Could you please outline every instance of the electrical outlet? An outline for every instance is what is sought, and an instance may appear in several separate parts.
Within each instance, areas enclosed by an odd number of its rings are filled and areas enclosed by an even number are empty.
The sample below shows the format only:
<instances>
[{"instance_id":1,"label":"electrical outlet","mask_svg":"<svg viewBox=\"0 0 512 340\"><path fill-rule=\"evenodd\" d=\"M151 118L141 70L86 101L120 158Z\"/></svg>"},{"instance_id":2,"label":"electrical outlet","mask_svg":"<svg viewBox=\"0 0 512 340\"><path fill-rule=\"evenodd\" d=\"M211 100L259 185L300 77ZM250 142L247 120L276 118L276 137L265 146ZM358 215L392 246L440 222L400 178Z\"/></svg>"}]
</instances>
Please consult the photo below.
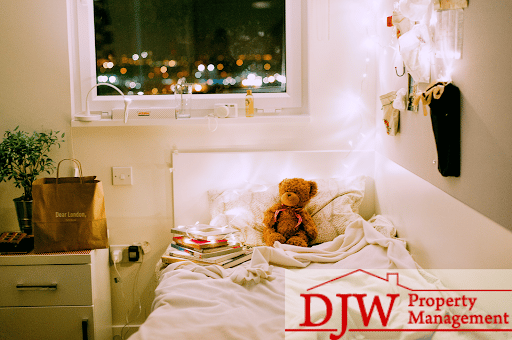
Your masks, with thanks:
<instances>
[{"instance_id":1,"label":"electrical outlet","mask_svg":"<svg viewBox=\"0 0 512 340\"><path fill-rule=\"evenodd\" d=\"M112 167L112 184L115 185L131 185L133 184L132 177L132 168L130 167Z\"/></svg>"},{"instance_id":2,"label":"electrical outlet","mask_svg":"<svg viewBox=\"0 0 512 340\"><path fill-rule=\"evenodd\" d=\"M112 184L115 185L131 185L133 184L132 175L132 167L112 167Z\"/></svg>"},{"instance_id":3,"label":"electrical outlet","mask_svg":"<svg viewBox=\"0 0 512 340\"><path fill-rule=\"evenodd\" d=\"M134 261L134 251L130 255L129 249L132 245L110 245L110 257L112 263L142 263L142 257L143 251L141 245L135 245L138 252L138 258ZM132 260L129 259L132 258Z\"/></svg>"}]
</instances>

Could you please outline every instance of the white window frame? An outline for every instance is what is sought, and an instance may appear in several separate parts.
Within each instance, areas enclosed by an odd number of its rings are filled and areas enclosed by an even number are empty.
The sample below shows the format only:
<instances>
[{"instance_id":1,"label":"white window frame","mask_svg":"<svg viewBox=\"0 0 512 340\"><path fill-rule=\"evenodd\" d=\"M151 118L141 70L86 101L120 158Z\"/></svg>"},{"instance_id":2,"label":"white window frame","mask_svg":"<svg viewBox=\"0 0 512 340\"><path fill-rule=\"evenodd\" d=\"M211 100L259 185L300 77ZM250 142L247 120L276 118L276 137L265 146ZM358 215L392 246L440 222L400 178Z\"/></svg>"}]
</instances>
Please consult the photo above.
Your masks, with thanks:
<instances>
[{"instance_id":1,"label":"white window frame","mask_svg":"<svg viewBox=\"0 0 512 340\"><path fill-rule=\"evenodd\" d=\"M93 0L67 0L68 24L68 38L70 58L70 72L72 116L86 110L86 95L96 83L96 67L93 10ZM305 0L286 0L285 4L286 16L286 92L280 93L254 93L256 108L272 112L276 108L281 115L299 115L305 113L303 91L306 87L302 83L303 76L302 57L302 9L305 5ZM238 104L239 110L243 109L245 94L203 94L193 95L192 104L192 116L203 116L213 111L214 104L232 102ZM147 95L143 96L131 95L132 102L129 108L157 108L174 107L173 95ZM88 103L90 111L97 111L110 112L114 109L124 108L123 100L118 96L98 96L94 89L89 96Z\"/></svg>"}]
</instances>

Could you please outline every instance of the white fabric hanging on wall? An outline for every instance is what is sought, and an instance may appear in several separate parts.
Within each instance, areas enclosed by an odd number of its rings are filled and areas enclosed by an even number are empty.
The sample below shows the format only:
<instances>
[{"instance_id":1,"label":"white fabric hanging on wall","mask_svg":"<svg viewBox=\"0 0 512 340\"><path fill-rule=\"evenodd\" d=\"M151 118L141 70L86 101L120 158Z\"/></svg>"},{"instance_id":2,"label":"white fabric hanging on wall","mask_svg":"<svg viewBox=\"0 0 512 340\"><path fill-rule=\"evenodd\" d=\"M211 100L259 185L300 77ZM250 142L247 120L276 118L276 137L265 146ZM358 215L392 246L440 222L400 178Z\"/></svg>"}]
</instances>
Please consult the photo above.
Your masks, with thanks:
<instances>
[{"instance_id":1,"label":"white fabric hanging on wall","mask_svg":"<svg viewBox=\"0 0 512 340\"><path fill-rule=\"evenodd\" d=\"M423 82L430 83L430 70L431 48L430 38L428 28L425 24L418 24L413 26L410 30L402 35L398 40L402 57L409 72L416 82Z\"/></svg>"},{"instance_id":2,"label":"white fabric hanging on wall","mask_svg":"<svg viewBox=\"0 0 512 340\"><path fill-rule=\"evenodd\" d=\"M424 18L430 4L432 0L400 0L399 5L400 10L403 15L408 18L412 21L420 21Z\"/></svg>"},{"instance_id":3,"label":"white fabric hanging on wall","mask_svg":"<svg viewBox=\"0 0 512 340\"><path fill-rule=\"evenodd\" d=\"M403 14L397 11L393 11L392 22L395 27L396 27L397 31L397 37L399 37L403 34L410 30L412 25L409 19L404 16L403 15Z\"/></svg>"},{"instance_id":4,"label":"white fabric hanging on wall","mask_svg":"<svg viewBox=\"0 0 512 340\"><path fill-rule=\"evenodd\" d=\"M407 90L404 88L402 88L397 91L396 92L396 97L394 101L393 102L393 108L400 110L405 110L406 108L406 102Z\"/></svg>"}]
</instances>

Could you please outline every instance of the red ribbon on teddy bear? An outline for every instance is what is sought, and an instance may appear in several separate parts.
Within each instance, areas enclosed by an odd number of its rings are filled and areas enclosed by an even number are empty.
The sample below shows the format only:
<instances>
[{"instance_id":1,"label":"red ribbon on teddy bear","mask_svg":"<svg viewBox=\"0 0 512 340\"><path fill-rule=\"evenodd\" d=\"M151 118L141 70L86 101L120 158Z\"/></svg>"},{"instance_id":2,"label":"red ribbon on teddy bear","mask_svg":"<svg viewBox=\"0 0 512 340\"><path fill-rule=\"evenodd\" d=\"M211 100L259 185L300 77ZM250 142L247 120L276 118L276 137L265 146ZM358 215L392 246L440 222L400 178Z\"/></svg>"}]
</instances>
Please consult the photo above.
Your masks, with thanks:
<instances>
[{"instance_id":1,"label":"red ribbon on teddy bear","mask_svg":"<svg viewBox=\"0 0 512 340\"><path fill-rule=\"evenodd\" d=\"M296 208L288 206L284 204L281 204L281 209L275 211L274 216L274 222L277 222L277 218L280 212L284 211L288 209L293 211L297 217L298 218L298 222L295 227L296 229L302 222L302 218L300 214L303 210L302 208Z\"/></svg>"}]
</instances>

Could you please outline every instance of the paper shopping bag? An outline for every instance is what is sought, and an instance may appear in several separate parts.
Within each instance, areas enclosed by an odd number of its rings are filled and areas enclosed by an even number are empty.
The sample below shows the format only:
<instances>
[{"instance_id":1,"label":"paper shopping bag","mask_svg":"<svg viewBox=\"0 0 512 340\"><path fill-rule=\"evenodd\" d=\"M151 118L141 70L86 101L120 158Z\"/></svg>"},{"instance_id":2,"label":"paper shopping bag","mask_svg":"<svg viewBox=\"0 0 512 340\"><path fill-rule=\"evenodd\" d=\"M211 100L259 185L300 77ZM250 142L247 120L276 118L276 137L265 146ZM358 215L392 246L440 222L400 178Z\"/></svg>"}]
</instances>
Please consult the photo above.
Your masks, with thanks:
<instances>
[{"instance_id":1,"label":"paper shopping bag","mask_svg":"<svg viewBox=\"0 0 512 340\"><path fill-rule=\"evenodd\" d=\"M38 253L47 252L55 252L94 249L108 247L107 226L105 212L104 196L102 182L96 179L96 176L83 177L80 162L73 160L79 167L80 177L59 177L59 167L61 162L57 165L57 178L45 178L37 179L33 184L33 215L34 251Z\"/></svg>"}]
</instances>

